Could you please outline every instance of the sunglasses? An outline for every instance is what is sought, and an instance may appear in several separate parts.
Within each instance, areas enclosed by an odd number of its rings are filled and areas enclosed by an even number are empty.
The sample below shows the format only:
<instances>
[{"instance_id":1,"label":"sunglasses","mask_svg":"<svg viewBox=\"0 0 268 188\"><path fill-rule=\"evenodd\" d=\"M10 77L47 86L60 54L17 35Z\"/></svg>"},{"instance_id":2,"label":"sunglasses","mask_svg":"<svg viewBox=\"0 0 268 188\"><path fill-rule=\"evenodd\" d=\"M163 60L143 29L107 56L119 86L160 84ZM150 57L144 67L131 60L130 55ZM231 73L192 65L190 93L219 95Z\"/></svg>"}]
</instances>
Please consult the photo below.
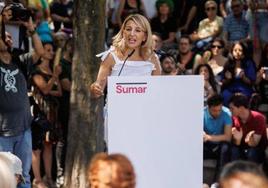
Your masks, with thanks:
<instances>
[{"instance_id":1,"label":"sunglasses","mask_svg":"<svg viewBox=\"0 0 268 188\"><path fill-rule=\"evenodd\" d=\"M219 49L224 48L220 45L213 45L210 47L214 48L218 48Z\"/></svg>"},{"instance_id":2,"label":"sunglasses","mask_svg":"<svg viewBox=\"0 0 268 188\"><path fill-rule=\"evenodd\" d=\"M207 6L206 11L208 11L212 10L212 11L216 10L216 7L208 7Z\"/></svg>"}]
</instances>

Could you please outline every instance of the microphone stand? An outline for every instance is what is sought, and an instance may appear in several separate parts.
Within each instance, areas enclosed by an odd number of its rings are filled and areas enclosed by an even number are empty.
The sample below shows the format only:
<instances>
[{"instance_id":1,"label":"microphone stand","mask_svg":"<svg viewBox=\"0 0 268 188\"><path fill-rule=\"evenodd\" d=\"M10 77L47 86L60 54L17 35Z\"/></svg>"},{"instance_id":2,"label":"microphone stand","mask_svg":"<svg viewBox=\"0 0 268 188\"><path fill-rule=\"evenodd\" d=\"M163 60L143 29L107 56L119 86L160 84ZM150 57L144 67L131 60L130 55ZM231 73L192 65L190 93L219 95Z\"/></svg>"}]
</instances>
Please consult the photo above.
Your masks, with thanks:
<instances>
[{"instance_id":1,"label":"microphone stand","mask_svg":"<svg viewBox=\"0 0 268 188\"><path fill-rule=\"evenodd\" d=\"M128 55L124 61L122 66L118 74L118 76L120 76L124 66L125 66L125 64L127 60L130 56L132 56L135 51L135 49L133 49Z\"/></svg>"}]
</instances>

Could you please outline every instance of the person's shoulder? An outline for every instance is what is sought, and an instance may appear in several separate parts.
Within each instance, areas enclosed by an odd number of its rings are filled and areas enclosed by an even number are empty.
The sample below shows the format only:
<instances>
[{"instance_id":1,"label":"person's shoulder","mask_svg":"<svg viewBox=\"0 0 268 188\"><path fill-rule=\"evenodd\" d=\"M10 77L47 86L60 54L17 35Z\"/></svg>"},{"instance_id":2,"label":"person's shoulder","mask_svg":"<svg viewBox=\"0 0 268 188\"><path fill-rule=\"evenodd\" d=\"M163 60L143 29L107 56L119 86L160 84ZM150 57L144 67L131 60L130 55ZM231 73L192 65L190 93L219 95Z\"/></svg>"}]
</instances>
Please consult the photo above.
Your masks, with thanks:
<instances>
[{"instance_id":1,"label":"person's shoulder","mask_svg":"<svg viewBox=\"0 0 268 188\"><path fill-rule=\"evenodd\" d=\"M192 52L192 57L195 61L197 58L202 58L202 56L200 52Z\"/></svg>"},{"instance_id":2,"label":"person's shoulder","mask_svg":"<svg viewBox=\"0 0 268 188\"><path fill-rule=\"evenodd\" d=\"M152 25L153 24L160 23L160 18L157 16L154 17L150 19L150 24Z\"/></svg>"},{"instance_id":3,"label":"person's shoulder","mask_svg":"<svg viewBox=\"0 0 268 188\"><path fill-rule=\"evenodd\" d=\"M68 66L68 68L72 65L71 62L63 58L60 60L60 65L61 63L62 68L67 68Z\"/></svg>"},{"instance_id":4,"label":"person's shoulder","mask_svg":"<svg viewBox=\"0 0 268 188\"><path fill-rule=\"evenodd\" d=\"M208 106L205 106L203 109L204 115L208 115L209 113Z\"/></svg>"},{"instance_id":5,"label":"person's shoulder","mask_svg":"<svg viewBox=\"0 0 268 188\"><path fill-rule=\"evenodd\" d=\"M216 16L216 20L219 22L223 22L225 20L220 16Z\"/></svg>"},{"instance_id":6,"label":"person's shoulder","mask_svg":"<svg viewBox=\"0 0 268 188\"><path fill-rule=\"evenodd\" d=\"M222 111L225 116L232 117L232 115L230 109L224 106L222 107Z\"/></svg>"},{"instance_id":7,"label":"person's shoulder","mask_svg":"<svg viewBox=\"0 0 268 188\"><path fill-rule=\"evenodd\" d=\"M251 110L251 114L253 118L258 119L265 119L265 116L261 113L260 112Z\"/></svg>"},{"instance_id":8,"label":"person's shoulder","mask_svg":"<svg viewBox=\"0 0 268 188\"><path fill-rule=\"evenodd\" d=\"M39 67L40 66L35 66L32 71L31 74L33 76L39 75L44 76L44 74Z\"/></svg>"},{"instance_id":9,"label":"person's shoulder","mask_svg":"<svg viewBox=\"0 0 268 188\"><path fill-rule=\"evenodd\" d=\"M102 61L103 62L107 60L109 61L109 60L113 59L113 56L116 56L116 51L117 51L115 47L113 46L112 45L109 49L102 52L96 55L96 57L99 57Z\"/></svg>"},{"instance_id":10,"label":"person's shoulder","mask_svg":"<svg viewBox=\"0 0 268 188\"><path fill-rule=\"evenodd\" d=\"M111 53L109 53L106 57L101 63L107 65L113 65L114 64L116 60L115 59L115 53L114 55Z\"/></svg>"},{"instance_id":11,"label":"person's shoulder","mask_svg":"<svg viewBox=\"0 0 268 188\"><path fill-rule=\"evenodd\" d=\"M202 19L199 23L199 25L201 25L209 22L209 19L207 18Z\"/></svg>"},{"instance_id":12,"label":"person's shoulder","mask_svg":"<svg viewBox=\"0 0 268 188\"><path fill-rule=\"evenodd\" d=\"M225 106L222 106L222 109L224 112L231 113L229 108Z\"/></svg>"}]
</instances>

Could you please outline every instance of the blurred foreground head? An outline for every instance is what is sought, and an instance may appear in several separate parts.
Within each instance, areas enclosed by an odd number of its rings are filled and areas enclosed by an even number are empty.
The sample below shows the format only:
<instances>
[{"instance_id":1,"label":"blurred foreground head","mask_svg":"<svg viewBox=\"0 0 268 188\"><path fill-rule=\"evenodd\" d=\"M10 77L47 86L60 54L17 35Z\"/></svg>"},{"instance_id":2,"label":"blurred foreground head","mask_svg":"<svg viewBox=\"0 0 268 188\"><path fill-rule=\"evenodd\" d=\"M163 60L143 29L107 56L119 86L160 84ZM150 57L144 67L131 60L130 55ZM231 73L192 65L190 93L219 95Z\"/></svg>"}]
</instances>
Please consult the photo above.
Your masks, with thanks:
<instances>
[{"instance_id":1,"label":"blurred foreground head","mask_svg":"<svg viewBox=\"0 0 268 188\"><path fill-rule=\"evenodd\" d=\"M13 167L10 161L4 155L0 155L0 188L16 188L17 184L17 183L13 169ZM2 152L0 152L0 153L4 153Z\"/></svg>"},{"instance_id":2,"label":"blurred foreground head","mask_svg":"<svg viewBox=\"0 0 268 188\"><path fill-rule=\"evenodd\" d=\"M90 164L88 173L89 175L88 177L90 185L91 188L134 188L136 183L135 178L135 174L134 169L129 159L125 156L121 154L113 154L99 153L94 156Z\"/></svg>"},{"instance_id":3,"label":"blurred foreground head","mask_svg":"<svg viewBox=\"0 0 268 188\"><path fill-rule=\"evenodd\" d=\"M223 169L220 176L220 188L266 188L268 187L268 183L267 179L262 171L258 165L252 162L246 161L234 161L234 162L227 164Z\"/></svg>"}]
</instances>

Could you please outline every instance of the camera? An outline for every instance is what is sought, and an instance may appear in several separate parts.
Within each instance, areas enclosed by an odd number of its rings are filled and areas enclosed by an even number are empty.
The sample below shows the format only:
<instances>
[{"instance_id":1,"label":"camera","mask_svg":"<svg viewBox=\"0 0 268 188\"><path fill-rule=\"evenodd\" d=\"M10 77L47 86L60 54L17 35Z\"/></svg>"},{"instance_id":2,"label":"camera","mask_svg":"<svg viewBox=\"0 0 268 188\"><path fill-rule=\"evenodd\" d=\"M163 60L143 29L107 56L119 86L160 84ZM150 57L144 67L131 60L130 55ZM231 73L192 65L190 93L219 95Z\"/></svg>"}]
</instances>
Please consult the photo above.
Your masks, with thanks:
<instances>
[{"instance_id":1,"label":"camera","mask_svg":"<svg viewBox=\"0 0 268 188\"><path fill-rule=\"evenodd\" d=\"M23 7L23 5L19 3L13 3L10 5L10 9L12 12L12 16L11 21L28 21L32 14L31 11Z\"/></svg>"}]
</instances>

